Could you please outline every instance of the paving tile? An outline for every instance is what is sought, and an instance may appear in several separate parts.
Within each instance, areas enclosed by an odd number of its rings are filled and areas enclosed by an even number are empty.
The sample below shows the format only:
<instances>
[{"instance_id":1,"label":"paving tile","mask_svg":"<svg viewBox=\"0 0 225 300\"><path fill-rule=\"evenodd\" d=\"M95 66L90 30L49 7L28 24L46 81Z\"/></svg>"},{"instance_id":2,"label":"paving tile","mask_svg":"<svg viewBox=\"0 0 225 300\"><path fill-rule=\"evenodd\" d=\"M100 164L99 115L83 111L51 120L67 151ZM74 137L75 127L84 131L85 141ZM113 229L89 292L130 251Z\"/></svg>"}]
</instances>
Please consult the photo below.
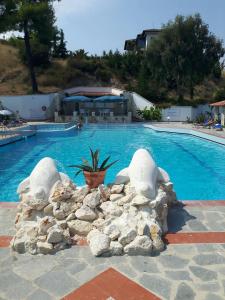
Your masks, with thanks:
<instances>
[{"instance_id":1,"label":"paving tile","mask_svg":"<svg viewBox=\"0 0 225 300\"><path fill-rule=\"evenodd\" d=\"M70 277L63 271L52 270L52 271L46 273L40 277L35 280L34 283L42 289L43 289L47 292L53 295L62 297L63 296L67 294L71 291L78 287L78 284L76 280Z\"/></svg>"},{"instance_id":2,"label":"paving tile","mask_svg":"<svg viewBox=\"0 0 225 300\"><path fill-rule=\"evenodd\" d=\"M129 258L130 264L134 269L142 273L158 273L159 271L159 270L156 263L154 258L150 257L137 256L135 257L131 257Z\"/></svg>"},{"instance_id":3,"label":"paving tile","mask_svg":"<svg viewBox=\"0 0 225 300\"><path fill-rule=\"evenodd\" d=\"M194 300L195 298L196 293L193 290L189 285L183 282L179 284L176 295L175 300Z\"/></svg>"},{"instance_id":4,"label":"paving tile","mask_svg":"<svg viewBox=\"0 0 225 300\"><path fill-rule=\"evenodd\" d=\"M222 281L224 293L225 295L225 280Z\"/></svg>"},{"instance_id":5,"label":"paving tile","mask_svg":"<svg viewBox=\"0 0 225 300\"><path fill-rule=\"evenodd\" d=\"M201 284L197 284L195 288L197 289L195 290L201 290L207 292L212 292L219 293L221 290L220 284L217 282L206 282L208 283Z\"/></svg>"},{"instance_id":6,"label":"paving tile","mask_svg":"<svg viewBox=\"0 0 225 300\"><path fill-rule=\"evenodd\" d=\"M70 266L68 266L67 271L71 274L73 275L86 269L88 265L86 264L88 263L82 262L78 262L70 264Z\"/></svg>"},{"instance_id":7,"label":"paving tile","mask_svg":"<svg viewBox=\"0 0 225 300\"><path fill-rule=\"evenodd\" d=\"M224 300L224 296L223 298L220 296L216 294L212 293L209 293L205 296L204 300Z\"/></svg>"},{"instance_id":8,"label":"paving tile","mask_svg":"<svg viewBox=\"0 0 225 300\"><path fill-rule=\"evenodd\" d=\"M2 295L7 299L18 299L18 300L23 298L28 294L32 292L35 289L30 282L18 276L11 271L7 271L5 272L1 272L0 275L0 290Z\"/></svg>"},{"instance_id":9,"label":"paving tile","mask_svg":"<svg viewBox=\"0 0 225 300\"><path fill-rule=\"evenodd\" d=\"M161 300L157 296L150 292L145 289L133 281L124 276L114 269L110 268L104 272L98 275L98 276L75 291L68 295L63 298L65 300L88 300L92 299L101 300L123 300L127 299L132 300Z\"/></svg>"},{"instance_id":10,"label":"paving tile","mask_svg":"<svg viewBox=\"0 0 225 300\"><path fill-rule=\"evenodd\" d=\"M13 268L13 271L18 275L28 280L34 280L47 272L51 270L56 266L56 262L52 260L48 259L49 260L44 260L34 256L32 260L29 261L25 264L21 264Z\"/></svg>"},{"instance_id":11,"label":"paving tile","mask_svg":"<svg viewBox=\"0 0 225 300\"><path fill-rule=\"evenodd\" d=\"M159 258L159 262L166 268L178 269L183 268L187 265L189 261L186 259L181 258L177 256L167 255L163 256L160 256Z\"/></svg>"},{"instance_id":12,"label":"paving tile","mask_svg":"<svg viewBox=\"0 0 225 300\"><path fill-rule=\"evenodd\" d=\"M38 289L36 290L25 299L28 300L53 300L56 298L49 295L49 294L44 291L40 289Z\"/></svg>"},{"instance_id":13,"label":"paving tile","mask_svg":"<svg viewBox=\"0 0 225 300\"><path fill-rule=\"evenodd\" d=\"M10 254L10 249L8 248L0 248L0 261L5 259L7 255L8 257Z\"/></svg>"},{"instance_id":14,"label":"paving tile","mask_svg":"<svg viewBox=\"0 0 225 300\"><path fill-rule=\"evenodd\" d=\"M103 264L108 262L109 264L110 259L107 257L97 257L93 256L90 252L90 255L88 256L86 256L85 260L88 264L92 266L94 265Z\"/></svg>"},{"instance_id":15,"label":"paving tile","mask_svg":"<svg viewBox=\"0 0 225 300\"><path fill-rule=\"evenodd\" d=\"M203 281L209 281L216 280L217 278L217 273L215 271L209 270L205 268L197 266L190 266L189 268L194 275L199 278Z\"/></svg>"},{"instance_id":16,"label":"paving tile","mask_svg":"<svg viewBox=\"0 0 225 300\"><path fill-rule=\"evenodd\" d=\"M92 279L98 275L106 269L107 269L107 266L105 265L99 265L97 269L97 267L88 267L86 268L82 271L78 272L74 274L74 277L79 284L79 286L86 283L88 281Z\"/></svg>"},{"instance_id":17,"label":"paving tile","mask_svg":"<svg viewBox=\"0 0 225 300\"><path fill-rule=\"evenodd\" d=\"M193 231L207 231L208 229L202 222L196 219L194 220L190 220L188 223L188 225L192 232Z\"/></svg>"},{"instance_id":18,"label":"paving tile","mask_svg":"<svg viewBox=\"0 0 225 300\"><path fill-rule=\"evenodd\" d=\"M183 281L184 280L191 281L191 280L189 272L185 271L165 271L165 274L169 279L181 281L181 280Z\"/></svg>"},{"instance_id":19,"label":"paving tile","mask_svg":"<svg viewBox=\"0 0 225 300\"><path fill-rule=\"evenodd\" d=\"M129 277L134 279L137 275L137 272L133 269L135 268L133 268L127 264L122 264L118 266L117 265L117 270L122 273Z\"/></svg>"},{"instance_id":20,"label":"paving tile","mask_svg":"<svg viewBox=\"0 0 225 300\"><path fill-rule=\"evenodd\" d=\"M195 246L198 252L202 253L203 252L214 252L215 250L219 250L220 246L221 245L213 244L196 244Z\"/></svg>"},{"instance_id":21,"label":"paving tile","mask_svg":"<svg viewBox=\"0 0 225 300\"><path fill-rule=\"evenodd\" d=\"M66 249L62 251L64 256L68 258L85 258L91 256L92 256L90 249L88 246L73 246L73 247Z\"/></svg>"},{"instance_id":22,"label":"paving tile","mask_svg":"<svg viewBox=\"0 0 225 300\"><path fill-rule=\"evenodd\" d=\"M158 294L160 296L165 298L166 299L170 299L171 286L171 282L168 280L161 277L157 275L150 275L144 274L139 280L140 283L146 288L154 293Z\"/></svg>"},{"instance_id":23,"label":"paving tile","mask_svg":"<svg viewBox=\"0 0 225 300\"><path fill-rule=\"evenodd\" d=\"M202 266L208 265L221 264L225 264L225 258L221 255L217 253L211 253L209 254L202 254L194 256L193 259L198 265L204 265Z\"/></svg>"}]
</instances>

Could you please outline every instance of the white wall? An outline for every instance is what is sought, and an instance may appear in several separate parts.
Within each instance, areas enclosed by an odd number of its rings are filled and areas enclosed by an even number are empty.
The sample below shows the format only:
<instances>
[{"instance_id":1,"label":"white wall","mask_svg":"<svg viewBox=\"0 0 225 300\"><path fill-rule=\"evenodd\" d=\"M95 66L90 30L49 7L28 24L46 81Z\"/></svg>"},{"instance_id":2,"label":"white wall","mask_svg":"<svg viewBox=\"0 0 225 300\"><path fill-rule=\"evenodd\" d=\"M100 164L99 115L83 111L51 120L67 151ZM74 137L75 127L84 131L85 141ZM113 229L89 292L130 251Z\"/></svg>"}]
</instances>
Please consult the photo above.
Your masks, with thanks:
<instances>
[{"instance_id":1,"label":"white wall","mask_svg":"<svg viewBox=\"0 0 225 300\"><path fill-rule=\"evenodd\" d=\"M205 104L206 105L200 105L196 107L188 106L171 106L170 108L164 109L162 111L162 119L163 121L167 121L167 116L169 116L171 121L180 121L182 122L187 121L187 117L188 119L189 117L190 121L195 121L196 117L201 114L207 115L206 114L208 113L206 112L211 113L211 110L209 105Z\"/></svg>"},{"instance_id":2,"label":"white wall","mask_svg":"<svg viewBox=\"0 0 225 300\"><path fill-rule=\"evenodd\" d=\"M162 111L162 119L163 121L167 121L167 117L170 117L170 121L187 121L187 117L188 118L191 120L193 120L193 107L189 106L171 106L170 108L164 109Z\"/></svg>"},{"instance_id":3,"label":"white wall","mask_svg":"<svg viewBox=\"0 0 225 300\"><path fill-rule=\"evenodd\" d=\"M48 119L53 118L54 114L54 101L55 94L48 94L46 95L35 95L13 96L0 96L0 100L4 108L9 109L9 110L14 112L19 111L19 116L27 120L44 120ZM41 107L46 106L46 111L43 111Z\"/></svg>"},{"instance_id":4,"label":"white wall","mask_svg":"<svg viewBox=\"0 0 225 300\"><path fill-rule=\"evenodd\" d=\"M131 111L134 116L138 115L137 114L137 110L142 110L147 107L148 108L149 108L155 105L154 104L138 94L134 92L124 92L124 96L129 100L128 105L128 111Z\"/></svg>"}]
</instances>

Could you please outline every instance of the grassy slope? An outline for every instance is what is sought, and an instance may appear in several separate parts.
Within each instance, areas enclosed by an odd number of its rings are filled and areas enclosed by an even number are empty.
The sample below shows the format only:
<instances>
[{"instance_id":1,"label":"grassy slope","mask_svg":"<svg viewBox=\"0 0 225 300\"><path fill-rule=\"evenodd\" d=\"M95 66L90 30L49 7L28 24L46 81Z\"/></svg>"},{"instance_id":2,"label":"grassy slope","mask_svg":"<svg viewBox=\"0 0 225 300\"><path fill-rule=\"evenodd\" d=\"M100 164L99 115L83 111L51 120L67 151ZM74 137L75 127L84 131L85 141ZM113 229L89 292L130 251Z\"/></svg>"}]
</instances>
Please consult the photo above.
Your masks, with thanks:
<instances>
[{"instance_id":1,"label":"grassy slope","mask_svg":"<svg viewBox=\"0 0 225 300\"><path fill-rule=\"evenodd\" d=\"M109 85L109 83L103 83L96 79L95 75L79 71L79 70L68 68L67 64L67 60L63 60L57 59L52 62L51 66L43 70L36 70L39 87L40 92L45 93L58 91L62 89L79 85L91 85L96 86ZM31 90L29 80L29 75L27 67L21 63L17 49L13 47L0 42L0 95L14 95L29 94ZM223 74L223 79L216 82L210 81L206 81L203 85L196 87L196 96L205 99L212 100L213 93L220 87L225 85L225 74ZM125 88L124 84L122 83L114 76L110 85L121 88Z\"/></svg>"}]
</instances>

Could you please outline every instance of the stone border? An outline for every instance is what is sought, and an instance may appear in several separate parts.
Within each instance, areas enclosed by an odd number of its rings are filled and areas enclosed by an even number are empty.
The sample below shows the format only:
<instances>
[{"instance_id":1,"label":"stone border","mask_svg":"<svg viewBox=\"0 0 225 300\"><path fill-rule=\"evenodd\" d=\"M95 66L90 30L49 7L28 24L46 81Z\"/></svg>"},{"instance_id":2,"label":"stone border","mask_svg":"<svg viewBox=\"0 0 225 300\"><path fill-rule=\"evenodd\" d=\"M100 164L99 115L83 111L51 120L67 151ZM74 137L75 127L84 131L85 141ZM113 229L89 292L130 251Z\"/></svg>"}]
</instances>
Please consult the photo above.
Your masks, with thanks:
<instances>
[{"instance_id":1,"label":"stone border","mask_svg":"<svg viewBox=\"0 0 225 300\"><path fill-rule=\"evenodd\" d=\"M173 128L160 127L152 125L147 124L143 124L143 127L152 129L155 131L162 132L175 133L182 134L186 134L201 138L207 140L224 145L225 145L225 139L220 137L214 136L210 134L203 133L193 129L189 129Z\"/></svg>"}]
</instances>

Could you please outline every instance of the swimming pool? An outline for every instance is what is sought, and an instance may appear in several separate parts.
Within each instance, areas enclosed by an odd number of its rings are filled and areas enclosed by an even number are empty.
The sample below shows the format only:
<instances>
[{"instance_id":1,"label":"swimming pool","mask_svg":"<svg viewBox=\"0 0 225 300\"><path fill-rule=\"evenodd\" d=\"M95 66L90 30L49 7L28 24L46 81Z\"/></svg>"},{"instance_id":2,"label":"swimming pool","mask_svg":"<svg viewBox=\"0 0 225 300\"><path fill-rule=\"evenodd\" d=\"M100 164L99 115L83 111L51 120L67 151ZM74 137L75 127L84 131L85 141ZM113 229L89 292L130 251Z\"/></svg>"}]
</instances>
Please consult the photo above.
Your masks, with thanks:
<instances>
[{"instance_id":1,"label":"swimming pool","mask_svg":"<svg viewBox=\"0 0 225 300\"><path fill-rule=\"evenodd\" d=\"M102 158L110 154L113 160L119 159L119 162L109 169L107 173L106 182L112 182L117 172L128 165L134 152L141 147L149 150L159 166L163 168L169 173L179 200L225 200L225 146L189 135L161 132L157 132L149 128L145 128L141 125L134 125L94 125L86 126L80 131L73 129L63 132L39 132L34 136L27 139L0 148L0 201L17 201L16 189L21 180L28 176L38 161L45 156L51 157L57 161L58 168L63 172L67 173L79 186L85 183L82 175L75 178L73 169L69 168L68 165L79 163L82 157L89 157L89 146L95 149L100 149Z\"/></svg>"}]
</instances>

